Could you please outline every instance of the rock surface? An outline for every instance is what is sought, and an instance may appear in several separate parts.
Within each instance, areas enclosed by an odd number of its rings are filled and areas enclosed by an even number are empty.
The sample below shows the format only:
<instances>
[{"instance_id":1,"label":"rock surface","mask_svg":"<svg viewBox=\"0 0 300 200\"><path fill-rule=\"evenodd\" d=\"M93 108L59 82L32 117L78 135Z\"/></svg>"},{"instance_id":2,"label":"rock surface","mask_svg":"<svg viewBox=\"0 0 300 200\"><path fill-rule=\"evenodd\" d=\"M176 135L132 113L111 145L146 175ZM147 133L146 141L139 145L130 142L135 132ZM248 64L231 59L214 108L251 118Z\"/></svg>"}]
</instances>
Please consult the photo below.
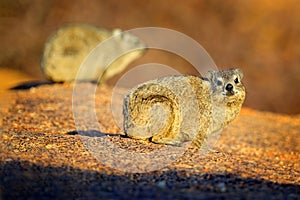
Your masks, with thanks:
<instances>
[{"instance_id":1,"label":"rock surface","mask_svg":"<svg viewBox=\"0 0 300 200\"><path fill-rule=\"evenodd\" d=\"M218 152L210 152L203 154L191 146L187 148L182 156L162 168L142 173L131 173L129 169L133 168L131 160L122 158L123 163L127 162L123 170L118 170L118 159L122 156L119 151L106 152L107 161L102 162L93 155L88 147L86 141L103 138L122 149L127 151L128 155L140 152L150 152L163 149L162 145L138 141L125 137L115 124L110 109L110 102L111 88L105 87L98 87L95 94L96 104L96 113L101 128L101 132L94 130L77 130L74 121L72 110L72 102L73 84L56 84L42 86L28 90L11 91L6 93L0 101L1 126L0 133L0 198L9 199L23 198L27 199L48 198L91 199L95 198L116 199L148 199L152 198L177 199L300 199L300 148L299 144L300 116L294 116L280 115L243 108L239 117L227 128L222 132L214 148ZM82 83L79 88L85 101L80 108L83 118L88 117L84 115L93 103L93 98L84 94L95 85L87 83ZM147 169L147 165L153 161L138 163L138 169ZM86 128L94 129L92 124Z\"/></svg>"}]
</instances>

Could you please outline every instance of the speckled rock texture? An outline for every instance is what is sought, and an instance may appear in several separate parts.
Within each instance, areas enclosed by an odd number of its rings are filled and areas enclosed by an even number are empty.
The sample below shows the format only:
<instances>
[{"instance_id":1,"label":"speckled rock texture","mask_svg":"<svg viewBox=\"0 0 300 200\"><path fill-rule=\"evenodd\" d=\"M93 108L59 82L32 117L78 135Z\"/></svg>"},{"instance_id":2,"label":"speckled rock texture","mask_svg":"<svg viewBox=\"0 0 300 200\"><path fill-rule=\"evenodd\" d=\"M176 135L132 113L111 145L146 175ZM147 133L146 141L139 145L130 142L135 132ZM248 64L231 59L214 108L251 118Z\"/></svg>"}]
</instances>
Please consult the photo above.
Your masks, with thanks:
<instances>
[{"instance_id":1,"label":"speckled rock texture","mask_svg":"<svg viewBox=\"0 0 300 200\"><path fill-rule=\"evenodd\" d=\"M85 135L80 133L76 128L73 117L72 106L73 84L54 84L23 90L9 91L1 95L0 102L1 124L0 135L0 199L51 199L55 198L80 199L148 199L160 198L167 199L300 199L300 148L299 144L300 116L290 116L252 110L247 108L243 108L238 118L223 131L218 139L213 151L203 154L191 146L187 148L183 155L166 166L156 170L143 173L132 173L127 170L122 170L112 167L115 163L101 162L88 149L85 142L92 139L103 138L131 154L138 152L148 152L163 149L165 145L143 142L125 137L123 132L116 126L110 110L111 93L113 89L106 87L98 87L95 94L96 113L102 132L92 131L86 131ZM87 83L82 83L82 94L94 85ZM120 156L118 151L108 153L107 158ZM148 162L139 163L139 169L147 168ZM82 106L82 112L91 108ZM87 97L86 102L91 100Z\"/></svg>"}]
</instances>

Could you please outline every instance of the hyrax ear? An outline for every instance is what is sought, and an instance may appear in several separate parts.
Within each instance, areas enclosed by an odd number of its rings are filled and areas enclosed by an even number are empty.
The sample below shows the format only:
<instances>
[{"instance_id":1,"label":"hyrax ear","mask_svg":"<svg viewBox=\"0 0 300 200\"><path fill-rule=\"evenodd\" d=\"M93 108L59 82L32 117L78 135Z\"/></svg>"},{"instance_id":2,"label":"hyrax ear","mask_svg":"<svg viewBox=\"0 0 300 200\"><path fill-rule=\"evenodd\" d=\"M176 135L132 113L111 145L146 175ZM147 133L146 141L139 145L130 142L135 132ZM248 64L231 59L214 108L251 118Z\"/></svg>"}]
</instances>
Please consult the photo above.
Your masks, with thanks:
<instances>
[{"instance_id":1,"label":"hyrax ear","mask_svg":"<svg viewBox=\"0 0 300 200\"><path fill-rule=\"evenodd\" d=\"M117 39L121 39L123 34L122 30L120 29L114 29L112 33L114 38Z\"/></svg>"},{"instance_id":2,"label":"hyrax ear","mask_svg":"<svg viewBox=\"0 0 300 200\"><path fill-rule=\"evenodd\" d=\"M235 73L239 75L240 79L244 78L243 77L243 73L241 69L240 68L236 68L238 69L235 69Z\"/></svg>"},{"instance_id":3,"label":"hyrax ear","mask_svg":"<svg viewBox=\"0 0 300 200\"><path fill-rule=\"evenodd\" d=\"M212 70L208 70L210 71L207 71L205 76L206 76L207 79L212 80L213 80L213 79L215 75L216 71Z\"/></svg>"}]
</instances>

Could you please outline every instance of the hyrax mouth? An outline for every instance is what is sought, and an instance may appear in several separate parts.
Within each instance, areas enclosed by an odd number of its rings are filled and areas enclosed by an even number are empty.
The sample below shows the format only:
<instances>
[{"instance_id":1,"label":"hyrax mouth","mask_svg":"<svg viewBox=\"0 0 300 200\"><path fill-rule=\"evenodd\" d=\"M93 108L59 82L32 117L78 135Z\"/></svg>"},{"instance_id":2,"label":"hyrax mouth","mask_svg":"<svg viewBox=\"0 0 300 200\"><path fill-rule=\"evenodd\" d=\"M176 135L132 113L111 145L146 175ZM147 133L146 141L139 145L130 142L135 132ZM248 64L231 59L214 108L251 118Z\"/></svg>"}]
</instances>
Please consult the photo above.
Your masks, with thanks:
<instances>
[{"instance_id":1,"label":"hyrax mouth","mask_svg":"<svg viewBox=\"0 0 300 200\"><path fill-rule=\"evenodd\" d=\"M233 91L228 91L227 93L226 91L226 96L233 96L237 93Z\"/></svg>"}]
</instances>

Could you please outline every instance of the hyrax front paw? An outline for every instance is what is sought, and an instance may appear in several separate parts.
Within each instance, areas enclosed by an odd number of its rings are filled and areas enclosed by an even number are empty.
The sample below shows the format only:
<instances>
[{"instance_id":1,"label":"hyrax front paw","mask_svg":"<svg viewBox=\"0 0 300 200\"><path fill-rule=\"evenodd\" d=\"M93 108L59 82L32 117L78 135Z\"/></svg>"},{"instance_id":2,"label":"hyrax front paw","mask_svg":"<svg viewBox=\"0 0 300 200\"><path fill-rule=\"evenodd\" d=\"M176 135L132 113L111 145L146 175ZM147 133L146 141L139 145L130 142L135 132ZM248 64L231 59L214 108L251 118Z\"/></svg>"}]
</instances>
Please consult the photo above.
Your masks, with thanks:
<instances>
[{"instance_id":1,"label":"hyrax front paw","mask_svg":"<svg viewBox=\"0 0 300 200\"><path fill-rule=\"evenodd\" d=\"M151 138L151 141L155 143L162 144L164 144L176 146L182 146L182 142L178 140L166 138L162 138L156 137L155 136Z\"/></svg>"}]
</instances>

